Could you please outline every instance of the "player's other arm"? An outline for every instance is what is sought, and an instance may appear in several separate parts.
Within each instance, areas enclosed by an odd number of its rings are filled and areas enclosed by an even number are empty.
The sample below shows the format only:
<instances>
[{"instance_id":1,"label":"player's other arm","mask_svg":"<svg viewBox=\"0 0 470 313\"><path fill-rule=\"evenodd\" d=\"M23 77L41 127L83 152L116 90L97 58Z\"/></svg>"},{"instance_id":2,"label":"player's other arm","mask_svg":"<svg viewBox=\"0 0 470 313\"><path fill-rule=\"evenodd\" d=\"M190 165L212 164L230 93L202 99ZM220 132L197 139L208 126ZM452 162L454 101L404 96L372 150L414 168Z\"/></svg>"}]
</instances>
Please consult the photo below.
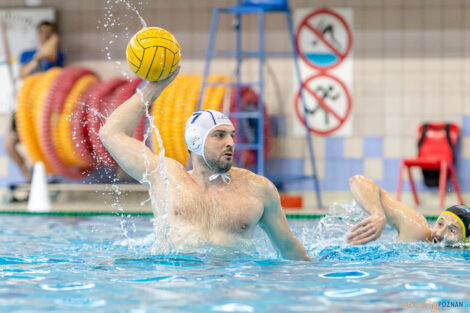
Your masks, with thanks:
<instances>
[{"instance_id":1,"label":"player's other arm","mask_svg":"<svg viewBox=\"0 0 470 313\"><path fill-rule=\"evenodd\" d=\"M165 80L157 82L149 82L141 91L141 93L137 92L114 111L100 130L99 135L102 142L112 156L123 170L136 180L141 181L145 173L152 173L159 165L158 157L145 145L141 142L132 137L142 115L146 108L145 103L152 104L176 76L178 72L177 70L174 74ZM165 165L170 178L175 171L184 171L180 163L172 159L165 158Z\"/></svg>"},{"instance_id":2,"label":"player's other arm","mask_svg":"<svg viewBox=\"0 0 470 313\"><path fill-rule=\"evenodd\" d=\"M274 247L278 249L284 257L293 260L302 260L309 261L311 260L307 254L305 249L292 232L289 226L285 215L281 208L280 197L276 188L268 179L263 179L262 187L263 189L263 195L264 211L259 224L266 233Z\"/></svg>"},{"instance_id":3,"label":"player's other arm","mask_svg":"<svg viewBox=\"0 0 470 313\"><path fill-rule=\"evenodd\" d=\"M35 58L40 59L46 59L53 63L56 62L58 56L59 40L59 36L57 33L53 33L47 41L42 44L35 56Z\"/></svg>"},{"instance_id":4,"label":"player's other arm","mask_svg":"<svg viewBox=\"0 0 470 313\"><path fill-rule=\"evenodd\" d=\"M38 50L30 61L26 62L19 67L19 77L22 79L26 78L29 75L37 68L39 64L42 59L46 59L53 63L57 60L58 49L59 43L59 38L58 34L54 33ZM20 58L21 59L23 58L23 54Z\"/></svg>"},{"instance_id":5,"label":"player's other arm","mask_svg":"<svg viewBox=\"0 0 470 313\"><path fill-rule=\"evenodd\" d=\"M360 175L356 175L350 179L350 187L354 197L359 204L372 215L361 222L353 226L350 233L347 237L348 241L353 244L362 244L379 237L385 225L383 217L385 217L386 221L399 232L399 241L417 241L428 240L430 237L430 228L424 216L415 210L393 198L390 194L380 187L374 182Z\"/></svg>"},{"instance_id":6,"label":"player's other arm","mask_svg":"<svg viewBox=\"0 0 470 313\"><path fill-rule=\"evenodd\" d=\"M34 56L31 60L27 61L22 60L25 58L26 54L27 53L23 53L20 57L20 63L19 70L18 74L21 79L24 79L29 75L38 67L39 63L39 59Z\"/></svg>"}]
</instances>

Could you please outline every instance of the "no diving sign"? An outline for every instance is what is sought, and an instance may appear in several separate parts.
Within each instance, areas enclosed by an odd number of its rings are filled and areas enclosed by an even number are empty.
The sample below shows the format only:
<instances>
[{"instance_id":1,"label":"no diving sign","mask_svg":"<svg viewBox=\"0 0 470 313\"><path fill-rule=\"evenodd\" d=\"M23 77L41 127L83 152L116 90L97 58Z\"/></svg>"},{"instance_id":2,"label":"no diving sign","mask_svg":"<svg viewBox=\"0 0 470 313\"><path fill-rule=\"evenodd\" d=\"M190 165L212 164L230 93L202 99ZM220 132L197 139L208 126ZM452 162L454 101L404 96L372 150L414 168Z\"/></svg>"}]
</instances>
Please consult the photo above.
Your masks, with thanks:
<instances>
[{"instance_id":1,"label":"no diving sign","mask_svg":"<svg viewBox=\"0 0 470 313\"><path fill-rule=\"evenodd\" d=\"M295 109L297 117L305 126L308 122L309 131L322 135L328 135L345 126L351 111L351 96L348 90L342 81L331 75L326 73L320 73L305 80L302 87L304 92L302 92L305 102L305 110L302 104L300 90L297 94L295 104Z\"/></svg>"},{"instance_id":2,"label":"no diving sign","mask_svg":"<svg viewBox=\"0 0 470 313\"><path fill-rule=\"evenodd\" d=\"M295 39L300 61L299 65L302 83L301 89L295 79L295 84L294 108L296 116L293 129L295 134L301 136L305 135L305 127L306 123L311 132L320 135L348 136L352 134L352 97L351 92L353 88L353 35L352 31L353 19L353 10L348 8L339 8L317 9L299 8L294 11L295 31ZM302 97L305 101L305 107L303 102Z\"/></svg>"},{"instance_id":3,"label":"no diving sign","mask_svg":"<svg viewBox=\"0 0 470 313\"><path fill-rule=\"evenodd\" d=\"M327 9L321 9L312 12L304 17L298 25L295 38L298 51L301 58L308 66L318 70L328 70L334 68L343 62L348 56L351 50L352 44L352 35L350 27L345 19L335 11Z\"/></svg>"}]
</instances>

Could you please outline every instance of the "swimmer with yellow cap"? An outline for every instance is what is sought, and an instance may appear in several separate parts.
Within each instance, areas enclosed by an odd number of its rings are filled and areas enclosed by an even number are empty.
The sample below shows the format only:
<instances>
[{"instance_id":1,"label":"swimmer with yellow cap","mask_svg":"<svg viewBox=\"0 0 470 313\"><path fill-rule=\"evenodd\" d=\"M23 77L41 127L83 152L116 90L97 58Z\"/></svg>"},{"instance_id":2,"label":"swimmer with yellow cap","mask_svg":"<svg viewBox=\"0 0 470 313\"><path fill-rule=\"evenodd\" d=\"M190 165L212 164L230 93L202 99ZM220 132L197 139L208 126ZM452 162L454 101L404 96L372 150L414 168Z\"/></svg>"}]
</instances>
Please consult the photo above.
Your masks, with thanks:
<instances>
[{"instance_id":1,"label":"swimmer with yellow cap","mask_svg":"<svg viewBox=\"0 0 470 313\"><path fill-rule=\"evenodd\" d=\"M455 205L448 208L441 213L434 226L432 229L432 240L436 243L441 241L447 238L449 239L453 239L458 241L463 240L467 240L470 236L470 208L465 206L459 205Z\"/></svg>"},{"instance_id":2,"label":"swimmer with yellow cap","mask_svg":"<svg viewBox=\"0 0 470 313\"><path fill-rule=\"evenodd\" d=\"M350 179L350 188L355 200L371 215L352 227L347 237L348 242L352 244L363 244L379 238L387 222L398 231L399 235L398 240L411 242L416 241L430 241L437 243L444 241L450 244L468 240L470 237L470 208L462 205L457 205L450 207L442 212L436 222L432 227L427 223L426 219L421 213L398 201L372 181L360 175L356 175Z\"/></svg>"},{"instance_id":3,"label":"swimmer with yellow cap","mask_svg":"<svg viewBox=\"0 0 470 313\"><path fill-rule=\"evenodd\" d=\"M194 112L187 121L184 137L192 163L192 170L186 171L185 167L176 160L166 157L162 160L139 141L132 137L142 115L146 109L146 104L151 105L178 74L178 70L166 80L155 82L150 82L113 112L100 131L100 139L121 168L138 181L148 183L151 195L155 195L156 199L165 199L170 227L167 234L173 244L186 251L208 246L219 246L231 250L253 245L252 239L256 228L259 224L267 234L275 248L286 258L297 260L310 260L303 246L290 229L280 204L280 196L275 186L267 179L244 169L233 167L235 129L227 116L220 112L209 110ZM166 178L161 176L163 164ZM159 214L155 207L155 214Z\"/></svg>"}]
</instances>

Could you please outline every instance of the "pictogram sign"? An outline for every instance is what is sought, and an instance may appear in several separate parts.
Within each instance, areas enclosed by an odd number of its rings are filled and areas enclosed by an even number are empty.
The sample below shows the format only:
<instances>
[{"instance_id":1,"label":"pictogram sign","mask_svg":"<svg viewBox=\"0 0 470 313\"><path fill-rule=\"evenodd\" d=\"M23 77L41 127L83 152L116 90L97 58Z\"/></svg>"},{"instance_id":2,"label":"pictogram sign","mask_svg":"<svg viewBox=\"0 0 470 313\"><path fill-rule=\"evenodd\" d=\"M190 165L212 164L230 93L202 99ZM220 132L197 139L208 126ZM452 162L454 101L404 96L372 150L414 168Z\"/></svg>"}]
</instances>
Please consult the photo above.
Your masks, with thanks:
<instances>
[{"instance_id":1,"label":"pictogram sign","mask_svg":"<svg viewBox=\"0 0 470 313\"><path fill-rule=\"evenodd\" d=\"M352 35L351 30L348 24L341 15L331 10L325 9L321 9L313 12L305 17L300 23L297 29L295 38L296 42L296 46L300 57L308 66L318 70L328 70L337 67L348 55L351 50L352 44Z\"/></svg>"},{"instance_id":2,"label":"pictogram sign","mask_svg":"<svg viewBox=\"0 0 470 313\"><path fill-rule=\"evenodd\" d=\"M305 110L300 97L300 89L297 93L295 104L295 108L296 114L300 122L305 125L306 120L310 131L321 135L330 134L342 127L350 115L351 109L351 96L348 90L342 81L330 74L326 73L320 73L310 77L304 81L302 87L304 92L302 92L305 102Z\"/></svg>"}]
</instances>

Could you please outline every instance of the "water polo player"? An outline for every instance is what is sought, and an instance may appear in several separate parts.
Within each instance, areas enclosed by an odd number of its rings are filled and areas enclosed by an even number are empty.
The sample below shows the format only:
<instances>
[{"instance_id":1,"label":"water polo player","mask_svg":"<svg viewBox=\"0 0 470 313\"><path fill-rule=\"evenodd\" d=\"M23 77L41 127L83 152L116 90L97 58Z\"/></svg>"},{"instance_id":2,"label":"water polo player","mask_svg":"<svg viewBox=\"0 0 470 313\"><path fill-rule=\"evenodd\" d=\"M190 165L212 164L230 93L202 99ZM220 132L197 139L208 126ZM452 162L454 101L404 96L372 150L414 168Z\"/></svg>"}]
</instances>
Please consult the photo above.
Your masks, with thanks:
<instances>
[{"instance_id":1,"label":"water polo player","mask_svg":"<svg viewBox=\"0 0 470 313\"><path fill-rule=\"evenodd\" d=\"M399 232L398 241L430 241L438 243L444 240L449 243L454 243L459 241L466 240L470 237L470 208L458 205L453 206L443 211L432 228L423 215L410 207L398 201L372 181L360 175L356 175L350 179L350 189L356 201L371 215L352 227L347 237L348 242L352 244L362 244L379 238L387 222Z\"/></svg>"},{"instance_id":2,"label":"water polo player","mask_svg":"<svg viewBox=\"0 0 470 313\"><path fill-rule=\"evenodd\" d=\"M286 258L300 260L310 260L304 248L292 232L282 211L278 191L269 180L244 169L232 167L234 148L234 127L228 118L220 112L206 110L193 113L187 122L185 130L185 142L190 153L193 169L189 172L178 161L165 157L164 161L167 179L162 176L161 166L158 156L132 136L145 109L145 103L152 104L177 75L177 71L173 75L162 81L150 82L137 93L115 110L100 131L100 137L105 146L116 161L130 176L141 182L145 176L151 187L150 193L158 199L167 199L168 220L170 224L169 235L173 243L188 247L204 246L208 243L217 246L236 248L252 240L257 223L263 228L273 244Z\"/></svg>"}]
</instances>

